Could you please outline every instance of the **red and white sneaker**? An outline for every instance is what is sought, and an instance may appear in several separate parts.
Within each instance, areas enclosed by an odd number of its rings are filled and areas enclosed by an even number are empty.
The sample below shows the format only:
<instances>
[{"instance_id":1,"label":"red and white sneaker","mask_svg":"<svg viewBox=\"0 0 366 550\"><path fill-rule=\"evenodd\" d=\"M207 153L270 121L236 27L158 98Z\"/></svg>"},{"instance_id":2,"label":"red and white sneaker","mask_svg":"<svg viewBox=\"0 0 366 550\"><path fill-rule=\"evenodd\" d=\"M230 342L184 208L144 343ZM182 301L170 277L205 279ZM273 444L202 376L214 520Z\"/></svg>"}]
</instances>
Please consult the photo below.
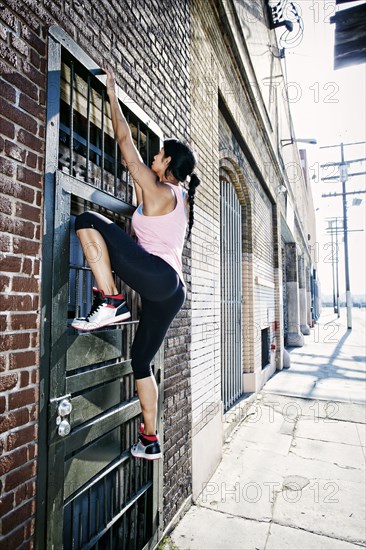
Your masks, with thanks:
<instances>
[{"instance_id":1,"label":"red and white sneaker","mask_svg":"<svg viewBox=\"0 0 366 550\"><path fill-rule=\"evenodd\" d=\"M125 298L122 294L108 296L100 289L93 287L94 300L89 314L85 317L77 317L72 321L71 326L76 329L88 331L97 329L106 326L123 323L124 322L131 317Z\"/></svg>"},{"instance_id":2,"label":"red and white sneaker","mask_svg":"<svg viewBox=\"0 0 366 550\"><path fill-rule=\"evenodd\" d=\"M155 436L144 435L144 425L142 422L140 425L140 432L138 435L138 442L133 445L130 450L131 454L135 457L144 458L148 460L154 460L162 458L162 454L159 439L157 432Z\"/></svg>"}]
</instances>

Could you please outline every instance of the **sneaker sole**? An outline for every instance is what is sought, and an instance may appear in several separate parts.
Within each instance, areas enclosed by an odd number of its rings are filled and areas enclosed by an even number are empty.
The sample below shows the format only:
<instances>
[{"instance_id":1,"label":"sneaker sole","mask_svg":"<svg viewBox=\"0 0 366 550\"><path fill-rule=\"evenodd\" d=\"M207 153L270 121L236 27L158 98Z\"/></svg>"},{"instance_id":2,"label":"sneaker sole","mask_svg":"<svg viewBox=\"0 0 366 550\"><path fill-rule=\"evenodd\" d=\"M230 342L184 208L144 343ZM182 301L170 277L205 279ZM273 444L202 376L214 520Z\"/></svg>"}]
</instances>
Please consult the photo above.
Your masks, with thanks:
<instances>
[{"instance_id":1,"label":"sneaker sole","mask_svg":"<svg viewBox=\"0 0 366 550\"><path fill-rule=\"evenodd\" d=\"M156 460L162 458L162 453L160 453L160 455L152 457L151 458L144 454L145 455L136 455L131 452L131 456L133 456L135 458L142 458L148 460Z\"/></svg>"},{"instance_id":2,"label":"sneaker sole","mask_svg":"<svg viewBox=\"0 0 366 550\"><path fill-rule=\"evenodd\" d=\"M78 330L89 331L95 330L102 327L117 324L121 324L131 317L131 313L130 312L118 316L116 317L112 320L103 324L99 324L95 326L94 327L92 322L91 324L90 322L91 328L86 328L82 326L75 324L71 324L71 328L72 327Z\"/></svg>"}]
</instances>

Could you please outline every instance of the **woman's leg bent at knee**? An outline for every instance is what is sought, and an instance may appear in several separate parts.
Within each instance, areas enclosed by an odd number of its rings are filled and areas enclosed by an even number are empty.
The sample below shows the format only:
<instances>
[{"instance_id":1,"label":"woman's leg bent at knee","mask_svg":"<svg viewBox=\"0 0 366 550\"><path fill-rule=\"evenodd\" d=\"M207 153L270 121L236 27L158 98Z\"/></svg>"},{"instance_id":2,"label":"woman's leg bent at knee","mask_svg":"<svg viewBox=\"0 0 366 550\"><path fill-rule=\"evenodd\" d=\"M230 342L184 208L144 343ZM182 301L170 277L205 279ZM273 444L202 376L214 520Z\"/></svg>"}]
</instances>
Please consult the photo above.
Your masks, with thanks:
<instances>
[{"instance_id":1,"label":"woman's leg bent at knee","mask_svg":"<svg viewBox=\"0 0 366 550\"><path fill-rule=\"evenodd\" d=\"M84 228L82 229L78 229L76 233L79 239L85 256L96 280L98 288L102 290L107 295L114 295L119 294L113 277L108 249L105 241L101 233L93 228Z\"/></svg>"},{"instance_id":2,"label":"woman's leg bent at knee","mask_svg":"<svg viewBox=\"0 0 366 550\"><path fill-rule=\"evenodd\" d=\"M165 299L175 291L179 280L178 276L162 259L150 254L137 243L123 229L103 215L96 212L87 211L77 216L75 223L75 232L87 228L97 230L102 236L108 249L110 261L116 274L129 286L144 296L154 301ZM85 244L86 248L98 248L98 244L92 241ZM97 270L95 261L92 271Z\"/></svg>"}]
</instances>

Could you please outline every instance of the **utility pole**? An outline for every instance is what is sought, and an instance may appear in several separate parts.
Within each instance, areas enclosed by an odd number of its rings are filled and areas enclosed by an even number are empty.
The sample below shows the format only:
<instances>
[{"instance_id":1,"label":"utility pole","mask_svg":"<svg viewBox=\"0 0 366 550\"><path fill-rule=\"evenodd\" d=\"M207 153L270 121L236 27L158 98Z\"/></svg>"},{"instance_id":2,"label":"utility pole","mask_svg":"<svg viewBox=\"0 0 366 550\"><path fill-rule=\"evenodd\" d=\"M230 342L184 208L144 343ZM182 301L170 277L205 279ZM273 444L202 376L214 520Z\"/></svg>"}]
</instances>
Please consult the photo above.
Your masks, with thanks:
<instances>
[{"instance_id":1,"label":"utility pole","mask_svg":"<svg viewBox=\"0 0 366 550\"><path fill-rule=\"evenodd\" d=\"M344 146L342 141L341 146L341 158L340 173L342 184L343 217L344 242L345 260L345 271L346 293L347 321L347 325L348 329L352 329L352 301L350 287L349 267L348 244L347 221L346 189L347 175L347 166L344 161Z\"/></svg>"},{"instance_id":2,"label":"utility pole","mask_svg":"<svg viewBox=\"0 0 366 550\"><path fill-rule=\"evenodd\" d=\"M331 257L332 273L333 293L333 309L336 314L336 308L335 289L335 271L334 264L333 249L334 251L333 244L333 230L332 232L333 226L333 221L330 221L329 223L331 230Z\"/></svg>"},{"instance_id":3,"label":"utility pole","mask_svg":"<svg viewBox=\"0 0 366 550\"><path fill-rule=\"evenodd\" d=\"M365 174L366 172L359 172L351 174L348 174L347 165L353 162L365 161L366 158L352 160L345 163L344 152L344 145L357 145L366 143L364 142L358 142L346 144L340 143L341 151L341 163L329 163L322 165L322 167L329 166L339 166L340 177L338 176L333 176L321 178L323 180L341 180L342 186L343 218L344 249L345 255L345 272L346 294L347 318L347 328L352 330L352 302L350 286L349 268L348 245L347 216L346 191L346 184L349 176L353 176ZM325 146L320 148L323 149L333 147L339 147L339 145L334 145L332 146ZM327 195L330 196L337 196L340 194ZM360 193L364 192L366 191L360 191Z\"/></svg>"},{"instance_id":4,"label":"utility pole","mask_svg":"<svg viewBox=\"0 0 366 550\"><path fill-rule=\"evenodd\" d=\"M337 315L339 319L340 317L340 308L339 289L339 278L338 267L339 263L338 254L338 218L336 218L336 269L336 295L337 311Z\"/></svg>"},{"instance_id":5,"label":"utility pole","mask_svg":"<svg viewBox=\"0 0 366 550\"><path fill-rule=\"evenodd\" d=\"M334 313L337 313L338 319L340 316L340 309L339 286L339 274L338 237L338 233L341 233L342 227L338 225L338 220L343 219L338 217L333 218L327 218L330 232L331 236L332 258L332 265L333 287L333 301ZM334 247L333 246L333 234L335 234L335 257L333 254ZM334 222L335 224L335 232L334 229Z\"/></svg>"}]
</instances>

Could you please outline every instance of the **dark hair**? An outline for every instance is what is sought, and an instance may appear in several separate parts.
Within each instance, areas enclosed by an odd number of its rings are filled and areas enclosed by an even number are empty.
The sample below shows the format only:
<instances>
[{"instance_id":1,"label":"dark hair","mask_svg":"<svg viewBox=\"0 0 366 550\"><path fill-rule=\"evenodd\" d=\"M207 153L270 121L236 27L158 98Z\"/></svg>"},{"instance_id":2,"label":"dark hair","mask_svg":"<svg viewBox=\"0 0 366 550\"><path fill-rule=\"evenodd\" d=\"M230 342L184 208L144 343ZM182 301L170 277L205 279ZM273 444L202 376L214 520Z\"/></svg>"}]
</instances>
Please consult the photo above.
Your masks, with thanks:
<instances>
[{"instance_id":1,"label":"dark hair","mask_svg":"<svg viewBox=\"0 0 366 550\"><path fill-rule=\"evenodd\" d=\"M188 193L189 209L189 229L187 239L190 239L191 231L194 221L194 215L193 211L194 205L194 197L196 189L200 183L200 180L197 175L192 172L197 164L193 152L187 143L178 140L174 138L164 140L164 157L172 156L167 171L170 171L177 180L183 182L190 176Z\"/></svg>"}]
</instances>

